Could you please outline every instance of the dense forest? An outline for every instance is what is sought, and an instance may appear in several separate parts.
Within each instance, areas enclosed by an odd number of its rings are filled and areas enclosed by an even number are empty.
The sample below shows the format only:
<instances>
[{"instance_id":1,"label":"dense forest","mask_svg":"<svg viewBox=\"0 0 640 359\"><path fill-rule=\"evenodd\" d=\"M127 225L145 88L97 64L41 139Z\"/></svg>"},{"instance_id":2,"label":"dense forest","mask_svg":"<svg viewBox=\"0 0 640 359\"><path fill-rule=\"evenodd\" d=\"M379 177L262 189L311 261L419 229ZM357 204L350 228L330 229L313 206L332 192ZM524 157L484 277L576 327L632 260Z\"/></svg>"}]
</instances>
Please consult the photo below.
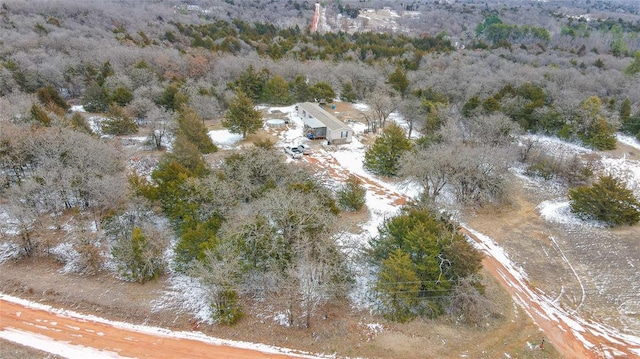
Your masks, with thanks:
<instances>
[{"instance_id":1,"label":"dense forest","mask_svg":"<svg viewBox=\"0 0 640 359\"><path fill-rule=\"evenodd\" d=\"M231 128L245 137L263 126L254 105L287 105L319 99L367 104L372 111L366 115L367 129L379 135L367 150L363 166L374 175L415 181L424 193L382 224L378 235L357 251L360 259L375 270L376 312L395 322L451 314L475 325L491 312L479 274L482 256L458 231L456 222L436 209L445 191L457 204L473 208L509 202L506 176L512 163L524 164L528 175L558 181L574 189L576 211L587 219L601 219L611 225L633 224L640 220L638 199L613 178L598 182L590 165L575 158L553 158L518 140L520 134L545 134L597 150L615 149L617 132L640 138L640 9L634 1L322 1L327 30L309 32L314 3L294 0L248 1L39 1L3 1L0 10L0 193L3 242L15 243L15 258L56 256L52 248L64 243L75 257L77 272L87 276L108 270L123 280L145 282L174 271L196 278L210 291L213 320L230 325L243 317L247 300L274 299L292 326L310 327L316 307L346 298L355 280L340 238L346 230L340 214L361 209L365 190L356 179L338 189L327 186L311 173L287 161L269 140L222 155L207 133L206 123ZM608 218L599 218L588 198L598 195L587 191L607 185L609 197L622 193L626 206ZM398 14L395 27L364 31L373 22L362 18L368 9L385 8ZM143 153L130 154L119 139L128 135L146 136L150 140ZM394 111L403 117L409 128L400 127L388 119ZM132 165L132 157L147 157L149 166ZM89 113L101 116L101 123L89 122ZM53 239L44 232L64 233ZM71 110L81 104L87 113Z\"/></svg>"}]
</instances>

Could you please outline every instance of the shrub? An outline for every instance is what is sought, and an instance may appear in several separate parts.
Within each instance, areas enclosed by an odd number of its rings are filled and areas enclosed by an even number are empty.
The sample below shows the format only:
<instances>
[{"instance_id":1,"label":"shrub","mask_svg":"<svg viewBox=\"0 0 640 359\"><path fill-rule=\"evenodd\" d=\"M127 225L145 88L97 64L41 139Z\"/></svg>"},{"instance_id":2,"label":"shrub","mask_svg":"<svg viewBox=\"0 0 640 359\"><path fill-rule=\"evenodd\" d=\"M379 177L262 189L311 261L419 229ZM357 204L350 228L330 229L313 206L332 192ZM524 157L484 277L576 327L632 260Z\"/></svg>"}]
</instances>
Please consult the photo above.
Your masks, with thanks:
<instances>
[{"instance_id":1,"label":"shrub","mask_svg":"<svg viewBox=\"0 0 640 359\"><path fill-rule=\"evenodd\" d=\"M244 315L241 307L238 301L238 293L234 290L228 289L224 289L217 293L215 300L211 304L212 314L212 318L221 324L230 325L237 323Z\"/></svg>"},{"instance_id":2,"label":"shrub","mask_svg":"<svg viewBox=\"0 0 640 359\"><path fill-rule=\"evenodd\" d=\"M78 252L79 256L77 263L77 272L81 274L90 275L94 275L101 271L104 263L104 259L102 255L102 251L95 239L88 235L81 234L73 245L73 248Z\"/></svg>"},{"instance_id":3,"label":"shrub","mask_svg":"<svg viewBox=\"0 0 640 359\"><path fill-rule=\"evenodd\" d=\"M31 116L32 120L43 126L50 126L52 122L52 121L51 117L47 114L45 110L40 107L39 105L33 104L31 108Z\"/></svg>"},{"instance_id":4,"label":"shrub","mask_svg":"<svg viewBox=\"0 0 640 359\"><path fill-rule=\"evenodd\" d=\"M491 314L494 308L494 304L489 299L483 295L483 288L479 284L478 278L473 278L477 276L471 276L460 279L453 289L450 304L450 311L456 315L461 322L477 326L482 324L486 317Z\"/></svg>"},{"instance_id":5,"label":"shrub","mask_svg":"<svg viewBox=\"0 0 640 359\"><path fill-rule=\"evenodd\" d=\"M91 128L89 124L83 116L78 112L74 112L70 119L69 120L69 126L73 129L77 131L86 133L87 134L93 134L93 130Z\"/></svg>"},{"instance_id":6,"label":"shrub","mask_svg":"<svg viewBox=\"0 0 640 359\"><path fill-rule=\"evenodd\" d=\"M361 209L364 205L366 200L366 190L362 184L362 181L358 178L352 175L347 180L343 187L338 191L337 196L337 200L340 207L347 211L357 211Z\"/></svg>"},{"instance_id":7,"label":"shrub","mask_svg":"<svg viewBox=\"0 0 640 359\"><path fill-rule=\"evenodd\" d=\"M611 226L616 226L625 224L632 225L640 221L640 204L632 191L626 188L626 184L622 181L611 176L605 176L592 186L583 186L572 189L569 193L569 197L571 201L571 211L582 219L589 219L602 221Z\"/></svg>"},{"instance_id":8,"label":"shrub","mask_svg":"<svg viewBox=\"0 0 640 359\"><path fill-rule=\"evenodd\" d=\"M527 168L525 173L530 176L538 176L546 180L560 179L571 186L586 184L592 176L593 172L591 164L583 161L577 156L557 158L556 157L538 153L530 157Z\"/></svg>"},{"instance_id":9,"label":"shrub","mask_svg":"<svg viewBox=\"0 0 640 359\"><path fill-rule=\"evenodd\" d=\"M63 98L59 91L52 86L49 85L39 89L36 94L38 99L41 104L53 110L58 110L57 113L61 114L67 111L70 107Z\"/></svg>"},{"instance_id":10,"label":"shrub","mask_svg":"<svg viewBox=\"0 0 640 359\"><path fill-rule=\"evenodd\" d=\"M164 248L163 243L156 238L149 239L143 234L142 229L138 227L134 227L130 238L122 237L112 249L112 254L116 263L117 270L121 277L125 279L143 283L155 278L163 272L165 265L162 255Z\"/></svg>"},{"instance_id":11,"label":"shrub","mask_svg":"<svg viewBox=\"0 0 640 359\"><path fill-rule=\"evenodd\" d=\"M134 119L127 115L121 107L117 106L111 106L109 110L108 117L102 124L102 130L105 134L116 135L126 135L135 134L138 130L138 126Z\"/></svg>"}]
</instances>

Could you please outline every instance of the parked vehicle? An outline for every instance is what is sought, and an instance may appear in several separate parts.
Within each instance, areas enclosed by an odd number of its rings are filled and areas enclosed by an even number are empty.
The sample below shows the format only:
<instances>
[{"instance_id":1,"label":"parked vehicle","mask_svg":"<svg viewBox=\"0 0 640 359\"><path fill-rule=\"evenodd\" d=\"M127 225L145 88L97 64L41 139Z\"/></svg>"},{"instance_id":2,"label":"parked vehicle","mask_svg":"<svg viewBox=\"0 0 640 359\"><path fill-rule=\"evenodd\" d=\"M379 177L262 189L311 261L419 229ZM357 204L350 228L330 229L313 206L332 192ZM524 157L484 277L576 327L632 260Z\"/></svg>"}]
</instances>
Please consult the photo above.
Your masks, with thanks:
<instances>
[{"instance_id":1,"label":"parked vehicle","mask_svg":"<svg viewBox=\"0 0 640 359\"><path fill-rule=\"evenodd\" d=\"M302 158L303 154L302 151L299 150L298 147L285 146L284 148L284 152L288 155L294 159L298 159Z\"/></svg>"},{"instance_id":2,"label":"parked vehicle","mask_svg":"<svg viewBox=\"0 0 640 359\"><path fill-rule=\"evenodd\" d=\"M304 155L308 155L312 152L309 146L310 145L300 144L297 147L298 150Z\"/></svg>"}]
</instances>

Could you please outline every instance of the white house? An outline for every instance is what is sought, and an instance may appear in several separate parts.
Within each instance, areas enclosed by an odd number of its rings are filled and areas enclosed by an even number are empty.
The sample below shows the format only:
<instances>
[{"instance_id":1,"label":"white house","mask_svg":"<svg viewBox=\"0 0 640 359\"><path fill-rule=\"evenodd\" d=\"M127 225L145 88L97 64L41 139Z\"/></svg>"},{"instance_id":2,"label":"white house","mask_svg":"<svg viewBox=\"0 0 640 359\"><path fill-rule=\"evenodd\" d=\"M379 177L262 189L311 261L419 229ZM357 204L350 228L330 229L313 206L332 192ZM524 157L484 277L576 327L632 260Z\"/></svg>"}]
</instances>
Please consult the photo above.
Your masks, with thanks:
<instances>
[{"instance_id":1,"label":"white house","mask_svg":"<svg viewBox=\"0 0 640 359\"><path fill-rule=\"evenodd\" d=\"M304 136L310 139L326 139L331 144L342 144L351 142L354 133L353 129L322 108L317 103L306 102L297 105L297 112L304 122Z\"/></svg>"}]
</instances>

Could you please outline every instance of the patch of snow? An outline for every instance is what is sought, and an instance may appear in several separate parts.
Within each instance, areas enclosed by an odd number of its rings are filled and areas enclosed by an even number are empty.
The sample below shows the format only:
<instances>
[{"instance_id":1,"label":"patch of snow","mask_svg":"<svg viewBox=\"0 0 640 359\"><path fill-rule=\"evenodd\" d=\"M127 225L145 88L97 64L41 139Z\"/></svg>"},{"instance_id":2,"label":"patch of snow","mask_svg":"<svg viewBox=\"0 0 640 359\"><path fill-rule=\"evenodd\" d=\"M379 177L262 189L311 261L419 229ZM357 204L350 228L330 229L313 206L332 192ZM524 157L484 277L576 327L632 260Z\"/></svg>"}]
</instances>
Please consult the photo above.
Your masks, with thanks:
<instances>
[{"instance_id":1,"label":"patch of snow","mask_svg":"<svg viewBox=\"0 0 640 359\"><path fill-rule=\"evenodd\" d=\"M366 325L371 332L375 334L378 334L383 332L384 330L384 328L382 324L378 323L367 323Z\"/></svg>"},{"instance_id":2,"label":"patch of snow","mask_svg":"<svg viewBox=\"0 0 640 359\"><path fill-rule=\"evenodd\" d=\"M285 327L289 327L288 315L285 313L277 313L273 318L273 320L281 326Z\"/></svg>"},{"instance_id":3,"label":"patch of snow","mask_svg":"<svg viewBox=\"0 0 640 359\"><path fill-rule=\"evenodd\" d=\"M640 196L640 161L623 158L613 158L606 156L602 156L601 163L603 167L603 171L606 175L610 175L624 181L629 189L633 191L638 196Z\"/></svg>"},{"instance_id":4,"label":"patch of snow","mask_svg":"<svg viewBox=\"0 0 640 359\"><path fill-rule=\"evenodd\" d=\"M638 141L635 137L619 134L616 135L617 141L634 148L640 150L640 141Z\"/></svg>"},{"instance_id":5,"label":"patch of snow","mask_svg":"<svg viewBox=\"0 0 640 359\"><path fill-rule=\"evenodd\" d=\"M409 124L399 112L395 111L388 115L388 121L393 122L397 124L401 127L408 133L409 128ZM417 131L415 127L414 127L411 134L411 139L417 139L421 137L421 134Z\"/></svg>"},{"instance_id":6,"label":"patch of snow","mask_svg":"<svg viewBox=\"0 0 640 359\"><path fill-rule=\"evenodd\" d=\"M593 153L593 150L584 147L578 144L570 143L556 137L532 134L521 136L521 140L529 140L535 142L534 148L541 146L545 153L551 155L558 157L565 157L569 155L575 155Z\"/></svg>"},{"instance_id":7,"label":"patch of snow","mask_svg":"<svg viewBox=\"0 0 640 359\"><path fill-rule=\"evenodd\" d=\"M549 193L558 195L565 194L567 186L560 181L554 180L545 180L544 178L537 176L530 176L525 173L526 171L525 165L520 164L508 168L509 172L511 173L519 179L522 180L524 185L533 188L543 188Z\"/></svg>"},{"instance_id":8,"label":"patch of snow","mask_svg":"<svg viewBox=\"0 0 640 359\"><path fill-rule=\"evenodd\" d=\"M54 255L56 259L64 264L63 268L58 271L63 274L71 273L75 273L79 271L80 254L76 250L70 242L64 242L57 245L50 250L50 253Z\"/></svg>"},{"instance_id":9,"label":"patch of snow","mask_svg":"<svg viewBox=\"0 0 640 359\"><path fill-rule=\"evenodd\" d=\"M208 132L209 136L216 145L224 149L229 149L236 148L236 144L242 140L242 134L235 134L230 132L226 129L222 130L213 130Z\"/></svg>"},{"instance_id":10,"label":"patch of snow","mask_svg":"<svg viewBox=\"0 0 640 359\"><path fill-rule=\"evenodd\" d=\"M168 289L164 290L160 298L153 302L152 311L157 312L166 309L170 309L175 310L180 313L188 313L194 316L200 322L213 324L212 315L209 299L211 295L207 289L197 280L183 274L174 272L169 275L168 282Z\"/></svg>"},{"instance_id":11,"label":"patch of snow","mask_svg":"<svg viewBox=\"0 0 640 359\"><path fill-rule=\"evenodd\" d=\"M0 331L0 338L22 345L67 358L72 359L80 359L91 358L100 359L123 358L130 358L122 356L115 352L107 351L61 341L56 341L49 337L40 334L32 333L9 327Z\"/></svg>"},{"instance_id":12,"label":"patch of snow","mask_svg":"<svg viewBox=\"0 0 640 359\"><path fill-rule=\"evenodd\" d=\"M73 112L86 112L86 111L82 105L74 105L73 107L72 105L70 110Z\"/></svg>"},{"instance_id":13,"label":"patch of snow","mask_svg":"<svg viewBox=\"0 0 640 359\"><path fill-rule=\"evenodd\" d=\"M366 129L367 131L367 125L361 122L351 122L353 123L349 123L349 125L354 131L354 133L359 134L361 134L365 132Z\"/></svg>"},{"instance_id":14,"label":"patch of snow","mask_svg":"<svg viewBox=\"0 0 640 359\"><path fill-rule=\"evenodd\" d=\"M102 137L103 133L102 132L102 122L107 119L106 118L98 116L92 116L87 119L87 123L88 123L91 130L97 135Z\"/></svg>"},{"instance_id":15,"label":"patch of snow","mask_svg":"<svg viewBox=\"0 0 640 359\"><path fill-rule=\"evenodd\" d=\"M10 236L14 236L19 234L18 225L18 221L14 218L8 212L4 210L0 210L0 234L2 234Z\"/></svg>"},{"instance_id":16,"label":"patch of snow","mask_svg":"<svg viewBox=\"0 0 640 359\"><path fill-rule=\"evenodd\" d=\"M369 105L368 105L364 103L355 103L351 106L355 109L359 111L369 111L370 109Z\"/></svg>"},{"instance_id":17,"label":"patch of snow","mask_svg":"<svg viewBox=\"0 0 640 359\"><path fill-rule=\"evenodd\" d=\"M12 241L7 241L0 244L0 264L11 260L15 260L20 258L21 254L21 250L20 246L16 243Z\"/></svg>"},{"instance_id":18,"label":"patch of snow","mask_svg":"<svg viewBox=\"0 0 640 359\"><path fill-rule=\"evenodd\" d=\"M565 200L548 200L541 203L535 208L539 210L542 217L547 221L562 224L576 226L580 226L586 223L576 216L570 211L570 202Z\"/></svg>"}]
</instances>

